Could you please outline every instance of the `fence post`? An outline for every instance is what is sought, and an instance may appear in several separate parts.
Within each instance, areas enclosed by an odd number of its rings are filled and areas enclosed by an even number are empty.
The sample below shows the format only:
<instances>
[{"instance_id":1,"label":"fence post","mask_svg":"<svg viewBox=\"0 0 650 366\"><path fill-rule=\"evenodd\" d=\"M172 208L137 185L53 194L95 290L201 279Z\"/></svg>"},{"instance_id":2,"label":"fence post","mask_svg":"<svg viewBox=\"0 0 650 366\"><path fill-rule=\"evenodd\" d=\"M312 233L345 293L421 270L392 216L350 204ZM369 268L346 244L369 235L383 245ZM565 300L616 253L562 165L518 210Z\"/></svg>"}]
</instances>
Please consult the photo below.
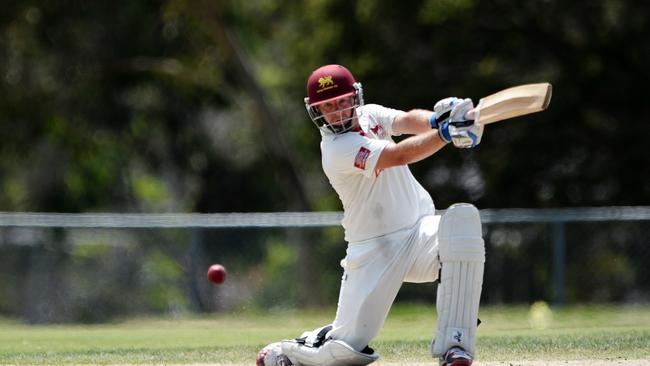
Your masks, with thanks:
<instances>
[{"instance_id":1,"label":"fence post","mask_svg":"<svg viewBox=\"0 0 650 366\"><path fill-rule=\"evenodd\" d=\"M561 221L554 221L552 225L553 255L553 304L559 306L564 305L565 299L565 287L566 283L565 274L565 263L566 243L565 236L565 222Z\"/></svg>"},{"instance_id":2,"label":"fence post","mask_svg":"<svg viewBox=\"0 0 650 366\"><path fill-rule=\"evenodd\" d=\"M200 269L201 259L203 256L203 228L191 228L191 242L189 250L189 273L190 301L195 311L204 312L207 310L203 301L202 301L200 285L197 277L201 271Z\"/></svg>"}]
</instances>

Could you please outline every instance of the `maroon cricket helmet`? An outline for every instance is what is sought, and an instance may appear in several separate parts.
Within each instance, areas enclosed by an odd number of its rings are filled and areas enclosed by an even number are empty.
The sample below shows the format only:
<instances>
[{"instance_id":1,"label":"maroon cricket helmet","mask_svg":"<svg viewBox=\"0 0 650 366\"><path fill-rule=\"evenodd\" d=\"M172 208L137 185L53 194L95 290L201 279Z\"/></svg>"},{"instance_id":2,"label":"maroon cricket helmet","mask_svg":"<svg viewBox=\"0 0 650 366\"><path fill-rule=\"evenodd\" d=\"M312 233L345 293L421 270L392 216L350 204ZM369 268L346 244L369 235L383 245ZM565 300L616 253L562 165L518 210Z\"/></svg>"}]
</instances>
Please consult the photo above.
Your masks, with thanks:
<instances>
[{"instance_id":1,"label":"maroon cricket helmet","mask_svg":"<svg viewBox=\"0 0 650 366\"><path fill-rule=\"evenodd\" d=\"M309 106L315 106L341 97L353 95L358 91L355 87L356 81L351 72L343 66L335 64L323 66L313 71L308 80L307 87L308 102Z\"/></svg>"}]
</instances>

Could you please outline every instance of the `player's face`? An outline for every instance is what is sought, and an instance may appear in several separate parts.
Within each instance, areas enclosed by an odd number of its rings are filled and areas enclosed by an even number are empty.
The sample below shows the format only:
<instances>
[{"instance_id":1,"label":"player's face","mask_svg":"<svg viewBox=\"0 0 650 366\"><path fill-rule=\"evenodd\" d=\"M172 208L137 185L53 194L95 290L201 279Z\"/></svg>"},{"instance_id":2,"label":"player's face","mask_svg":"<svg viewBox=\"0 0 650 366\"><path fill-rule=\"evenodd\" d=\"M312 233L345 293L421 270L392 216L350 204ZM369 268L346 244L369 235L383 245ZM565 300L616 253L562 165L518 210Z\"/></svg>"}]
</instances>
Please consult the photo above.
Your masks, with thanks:
<instances>
[{"instance_id":1,"label":"player's face","mask_svg":"<svg viewBox=\"0 0 650 366\"><path fill-rule=\"evenodd\" d=\"M351 118L354 111L354 96L345 96L347 97L342 97L329 102L323 103L317 107L327 122L332 125L338 125L343 124Z\"/></svg>"}]
</instances>

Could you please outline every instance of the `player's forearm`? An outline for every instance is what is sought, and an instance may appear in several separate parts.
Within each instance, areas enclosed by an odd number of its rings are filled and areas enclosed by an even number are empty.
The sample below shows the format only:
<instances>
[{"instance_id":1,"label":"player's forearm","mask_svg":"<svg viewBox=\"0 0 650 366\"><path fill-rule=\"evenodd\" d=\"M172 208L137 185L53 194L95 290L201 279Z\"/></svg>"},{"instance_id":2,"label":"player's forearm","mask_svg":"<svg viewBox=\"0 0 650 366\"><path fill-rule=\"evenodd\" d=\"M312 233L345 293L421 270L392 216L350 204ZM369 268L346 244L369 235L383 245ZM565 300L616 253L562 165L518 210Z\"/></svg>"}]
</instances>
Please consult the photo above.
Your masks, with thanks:
<instances>
[{"instance_id":1,"label":"player's forearm","mask_svg":"<svg viewBox=\"0 0 650 366\"><path fill-rule=\"evenodd\" d=\"M412 136L395 144L390 144L384 148L379 158L377 165L377 169L384 169L394 166L405 165L419 161L432 155L447 144L439 138L437 131L430 128L427 132Z\"/></svg>"},{"instance_id":2,"label":"player's forearm","mask_svg":"<svg viewBox=\"0 0 650 366\"><path fill-rule=\"evenodd\" d=\"M418 135L412 136L402 141L395 145L399 159L404 164L408 164L419 161L432 155L447 144L441 139L436 130L433 130L429 127L427 131Z\"/></svg>"},{"instance_id":3,"label":"player's forearm","mask_svg":"<svg viewBox=\"0 0 650 366\"><path fill-rule=\"evenodd\" d=\"M431 130L431 124L430 122L433 112L428 110L420 109L413 109L397 117L393 124L393 130L396 135L405 134L420 134L425 133Z\"/></svg>"}]
</instances>

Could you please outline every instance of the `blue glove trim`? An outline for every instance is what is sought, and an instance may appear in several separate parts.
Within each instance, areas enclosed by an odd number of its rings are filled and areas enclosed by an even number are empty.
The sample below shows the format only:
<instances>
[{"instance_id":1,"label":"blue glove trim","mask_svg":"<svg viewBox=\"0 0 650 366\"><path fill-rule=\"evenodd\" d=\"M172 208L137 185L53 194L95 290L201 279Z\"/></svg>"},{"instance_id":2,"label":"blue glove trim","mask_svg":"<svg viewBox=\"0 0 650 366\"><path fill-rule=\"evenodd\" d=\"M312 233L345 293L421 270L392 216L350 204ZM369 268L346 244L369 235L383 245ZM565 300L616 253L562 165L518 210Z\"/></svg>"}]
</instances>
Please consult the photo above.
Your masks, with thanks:
<instances>
[{"instance_id":1,"label":"blue glove trim","mask_svg":"<svg viewBox=\"0 0 650 366\"><path fill-rule=\"evenodd\" d=\"M471 146L472 148L477 146L477 142L478 138L476 134L475 134L470 131L468 131L468 135L471 139L472 140L472 144Z\"/></svg>"},{"instance_id":2,"label":"blue glove trim","mask_svg":"<svg viewBox=\"0 0 650 366\"><path fill-rule=\"evenodd\" d=\"M437 115L436 116L436 112L432 112L434 113L432 114L429 121L432 129L438 129L438 123L436 119Z\"/></svg>"},{"instance_id":3,"label":"blue glove trim","mask_svg":"<svg viewBox=\"0 0 650 366\"><path fill-rule=\"evenodd\" d=\"M448 143L452 140L449 130L449 122L445 120L438 130L438 133L442 140Z\"/></svg>"}]
</instances>

